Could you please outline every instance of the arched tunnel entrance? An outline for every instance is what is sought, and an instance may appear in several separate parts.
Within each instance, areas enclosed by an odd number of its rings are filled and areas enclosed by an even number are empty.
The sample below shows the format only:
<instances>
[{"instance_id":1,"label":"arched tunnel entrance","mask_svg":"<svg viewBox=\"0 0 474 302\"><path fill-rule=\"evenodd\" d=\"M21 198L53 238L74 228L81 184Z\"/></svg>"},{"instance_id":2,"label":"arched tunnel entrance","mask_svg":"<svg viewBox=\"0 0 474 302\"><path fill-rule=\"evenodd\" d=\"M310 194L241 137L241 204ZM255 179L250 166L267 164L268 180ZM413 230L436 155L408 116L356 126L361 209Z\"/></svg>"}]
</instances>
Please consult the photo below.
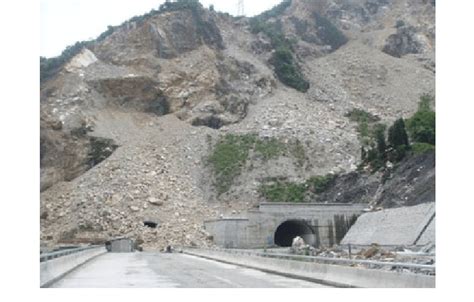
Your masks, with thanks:
<instances>
[{"instance_id":1,"label":"arched tunnel entrance","mask_svg":"<svg viewBox=\"0 0 474 302\"><path fill-rule=\"evenodd\" d=\"M313 230L305 221L301 220L288 220L279 225L276 230L274 236L274 243L279 246L288 247L292 245L293 240L296 236L300 236L304 239L305 243L314 246L316 243L316 236Z\"/></svg>"}]
</instances>

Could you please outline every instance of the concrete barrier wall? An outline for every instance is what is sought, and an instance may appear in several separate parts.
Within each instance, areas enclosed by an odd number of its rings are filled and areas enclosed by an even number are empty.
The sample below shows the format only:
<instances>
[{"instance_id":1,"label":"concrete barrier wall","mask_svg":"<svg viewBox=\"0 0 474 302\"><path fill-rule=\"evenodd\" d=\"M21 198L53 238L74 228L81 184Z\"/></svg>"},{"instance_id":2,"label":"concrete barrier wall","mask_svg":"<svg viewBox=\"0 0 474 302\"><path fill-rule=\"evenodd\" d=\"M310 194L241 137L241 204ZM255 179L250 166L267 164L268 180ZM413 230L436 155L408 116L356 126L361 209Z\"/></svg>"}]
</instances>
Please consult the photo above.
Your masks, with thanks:
<instances>
[{"instance_id":1,"label":"concrete barrier wall","mask_svg":"<svg viewBox=\"0 0 474 302\"><path fill-rule=\"evenodd\" d=\"M324 264L282 259L274 258L268 258L256 256L246 256L231 254L222 251L204 250L186 250L185 253L193 255L235 264L296 278L305 279L339 287L385 288L435 288L435 277L421 274L392 272L372 269L358 268L336 265Z\"/></svg>"},{"instance_id":2,"label":"concrete barrier wall","mask_svg":"<svg viewBox=\"0 0 474 302\"><path fill-rule=\"evenodd\" d=\"M248 232L247 230L249 222L248 219L222 219L218 220L205 221L205 227L208 232L213 235L213 239L215 244L222 247L229 248L233 248L237 247L242 248L249 248L250 246L248 238Z\"/></svg>"},{"instance_id":3,"label":"concrete barrier wall","mask_svg":"<svg viewBox=\"0 0 474 302\"><path fill-rule=\"evenodd\" d=\"M353 226L349 230L341 242L341 244L368 245L375 243L381 245L406 245L408 246L416 244L421 235L423 238L418 244L431 242L434 243L435 237L435 229L433 221L435 213L435 203L426 203L414 206L388 209L377 212L366 213L361 215Z\"/></svg>"},{"instance_id":4,"label":"concrete barrier wall","mask_svg":"<svg viewBox=\"0 0 474 302\"><path fill-rule=\"evenodd\" d=\"M40 263L40 287L46 287L59 279L72 270L89 260L100 255L107 253L105 246L90 249L72 254L60 257Z\"/></svg>"}]
</instances>

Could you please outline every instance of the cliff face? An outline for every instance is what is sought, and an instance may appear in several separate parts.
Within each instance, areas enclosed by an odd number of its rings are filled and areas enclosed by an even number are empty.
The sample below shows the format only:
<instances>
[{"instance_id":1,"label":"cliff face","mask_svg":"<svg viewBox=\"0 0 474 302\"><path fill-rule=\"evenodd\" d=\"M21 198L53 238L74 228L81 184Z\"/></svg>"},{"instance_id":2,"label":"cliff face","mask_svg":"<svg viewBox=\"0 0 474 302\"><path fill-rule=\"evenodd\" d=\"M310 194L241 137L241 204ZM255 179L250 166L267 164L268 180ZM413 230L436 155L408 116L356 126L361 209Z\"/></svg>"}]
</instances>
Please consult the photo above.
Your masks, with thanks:
<instances>
[{"instance_id":1,"label":"cliff face","mask_svg":"<svg viewBox=\"0 0 474 302\"><path fill-rule=\"evenodd\" d=\"M108 31L79 51L41 84L41 177L42 241L50 243L95 240L126 234L139 238L149 247L170 244L211 244L201 226L202 220L229 214L238 214L260 202L259 186L265 179L274 178L302 181L311 176L354 171L359 161L360 145L356 128L344 115L353 108L362 109L380 117L387 124L400 117L409 117L416 109L420 94L434 94L435 64L434 3L429 1L353 0L333 0L319 1L295 0L287 2L255 19L237 18L207 10L198 4L181 5L172 3L142 17L136 17ZM237 136L256 135L255 145L249 147L227 191L221 193L216 186L220 178L209 160L225 133ZM305 93L293 88L296 75L309 83ZM157 221L160 227L152 230L142 224L146 220ZM402 189L405 177L392 186ZM393 198L387 198L379 202L389 204ZM400 194L387 191L384 196Z\"/></svg>"}]
</instances>

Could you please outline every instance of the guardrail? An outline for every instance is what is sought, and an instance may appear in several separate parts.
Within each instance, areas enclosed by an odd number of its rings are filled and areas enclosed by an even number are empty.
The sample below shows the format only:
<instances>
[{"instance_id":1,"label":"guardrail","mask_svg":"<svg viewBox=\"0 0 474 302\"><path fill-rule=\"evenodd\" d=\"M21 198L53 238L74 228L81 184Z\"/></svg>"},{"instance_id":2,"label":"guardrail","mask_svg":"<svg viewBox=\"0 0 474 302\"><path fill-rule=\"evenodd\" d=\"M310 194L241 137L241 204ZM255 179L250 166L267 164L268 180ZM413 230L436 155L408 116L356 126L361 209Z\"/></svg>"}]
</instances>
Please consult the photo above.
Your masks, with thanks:
<instances>
[{"instance_id":1,"label":"guardrail","mask_svg":"<svg viewBox=\"0 0 474 302\"><path fill-rule=\"evenodd\" d=\"M95 245L93 246L88 246L41 254L40 255L40 287L47 287L55 282L74 269L78 267L100 255L107 253L106 247L103 245Z\"/></svg>"},{"instance_id":2,"label":"guardrail","mask_svg":"<svg viewBox=\"0 0 474 302\"><path fill-rule=\"evenodd\" d=\"M417 270L432 273L434 276L436 269L436 265L430 265L398 262L381 261L371 260L352 259L344 258L333 258L316 256L294 255L275 253L246 251L229 249L214 250L216 251L220 251L232 254L254 256L292 260L330 264L353 265L363 265L369 268L374 267L389 267L394 268L398 270L405 268Z\"/></svg>"},{"instance_id":3,"label":"guardrail","mask_svg":"<svg viewBox=\"0 0 474 302\"><path fill-rule=\"evenodd\" d=\"M92 245L94 246L89 246L63 250L54 252L40 254L40 262L48 261L49 260L68 255L76 253L95 248L103 246L101 245Z\"/></svg>"}]
</instances>

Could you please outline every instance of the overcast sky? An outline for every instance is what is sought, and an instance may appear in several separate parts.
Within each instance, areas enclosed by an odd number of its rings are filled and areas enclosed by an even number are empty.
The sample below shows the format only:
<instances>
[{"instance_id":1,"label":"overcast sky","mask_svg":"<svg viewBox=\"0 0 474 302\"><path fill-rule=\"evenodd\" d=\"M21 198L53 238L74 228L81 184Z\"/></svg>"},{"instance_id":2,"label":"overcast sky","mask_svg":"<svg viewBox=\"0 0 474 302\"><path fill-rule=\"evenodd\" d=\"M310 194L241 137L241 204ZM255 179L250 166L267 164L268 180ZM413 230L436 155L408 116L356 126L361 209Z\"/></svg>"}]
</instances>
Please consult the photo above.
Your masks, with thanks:
<instances>
[{"instance_id":1,"label":"overcast sky","mask_svg":"<svg viewBox=\"0 0 474 302\"><path fill-rule=\"evenodd\" d=\"M40 17L41 23L41 43L40 56L50 57L59 55L66 46L73 44L78 41L88 40L96 37L106 30L108 25L118 25L134 16L143 14L148 12L152 9L158 9L159 5L166 1L163 0L41 0L41 13ZM244 0L245 15L249 16L253 16L274 6L281 2L281 0ZM206 8L212 3L217 11L227 12L233 15L237 13L238 0L199 0Z\"/></svg>"}]
</instances>

